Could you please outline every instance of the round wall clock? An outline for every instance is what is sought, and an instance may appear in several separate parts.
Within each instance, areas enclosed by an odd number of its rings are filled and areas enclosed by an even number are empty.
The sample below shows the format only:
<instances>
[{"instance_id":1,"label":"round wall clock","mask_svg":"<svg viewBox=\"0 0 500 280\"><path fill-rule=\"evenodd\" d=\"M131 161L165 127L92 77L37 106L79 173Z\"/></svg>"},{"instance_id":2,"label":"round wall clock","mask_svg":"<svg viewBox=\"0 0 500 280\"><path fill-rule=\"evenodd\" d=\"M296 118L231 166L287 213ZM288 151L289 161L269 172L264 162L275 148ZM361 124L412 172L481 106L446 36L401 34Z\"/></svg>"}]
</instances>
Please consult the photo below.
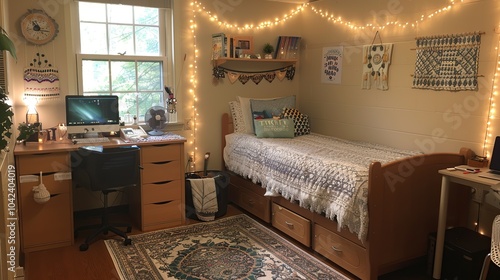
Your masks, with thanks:
<instances>
[{"instance_id":1,"label":"round wall clock","mask_svg":"<svg viewBox=\"0 0 500 280\"><path fill-rule=\"evenodd\" d=\"M27 11L29 12L22 16L21 21L21 27L22 33L25 39L29 42L38 45L43 45L48 43L54 39L58 35L59 27L55 20L41 10L32 9Z\"/></svg>"}]
</instances>

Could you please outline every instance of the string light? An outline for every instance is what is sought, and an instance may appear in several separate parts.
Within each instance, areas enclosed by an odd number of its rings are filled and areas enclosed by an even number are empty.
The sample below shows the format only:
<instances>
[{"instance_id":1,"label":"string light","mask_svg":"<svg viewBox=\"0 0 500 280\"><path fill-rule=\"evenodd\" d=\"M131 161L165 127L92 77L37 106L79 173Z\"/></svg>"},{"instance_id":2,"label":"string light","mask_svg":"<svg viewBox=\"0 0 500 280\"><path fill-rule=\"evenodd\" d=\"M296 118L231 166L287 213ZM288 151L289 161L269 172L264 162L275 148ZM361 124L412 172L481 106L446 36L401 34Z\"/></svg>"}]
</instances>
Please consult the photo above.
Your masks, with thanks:
<instances>
[{"instance_id":1,"label":"string light","mask_svg":"<svg viewBox=\"0 0 500 280\"><path fill-rule=\"evenodd\" d=\"M264 20L257 24L247 23L243 24L235 23L231 23L220 19L217 15L206 9L204 5L198 1L192 2L194 12L202 13L208 17L210 21L225 29L231 29L239 31L252 30L257 30L274 27L275 26L284 23L308 8L321 17L332 23L343 25L348 28L353 30L376 29L384 29L391 26L403 28L410 27L415 28L419 23L445 12L449 11L453 8L457 1L455 0L450 0L450 3L446 6L442 7L427 15L422 14L419 18L413 21L402 22L398 21L389 21L384 24L376 25L372 23L367 23L363 25L358 25L351 21L347 20L328 11L324 11L313 6L309 3L305 3L300 5L296 8L285 14L280 18L276 18L273 20ZM461 0L460 3L464 1Z\"/></svg>"},{"instance_id":2,"label":"string light","mask_svg":"<svg viewBox=\"0 0 500 280\"><path fill-rule=\"evenodd\" d=\"M497 65L495 73L493 79L492 84L492 88L490 97L489 101L490 101L487 121L483 146L483 156L490 158L490 151L492 148L494 143L493 139L493 135L497 135L492 131L494 120L496 116L496 102L495 102L498 97L498 87L500 83L500 77L499 79L500 71L500 54L499 50L500 46L500 38L496 48L497 54Z\"/></svg>"},{"instance_id":3,"label":"string light","mask_svg":"<svg viewBox=\"0 0 500 280\"><path fill-rule=\"evenodd\" d=\"M189 65L190 73L190 78L189 80L191 87L188 91L192 97L192 103L191 107L192 111L191 124L191 139L189 143L192 148L190 155L191 160L189 168L191 172L196 170L196 154L197 148L196 139L196 135L198 123L197 112L197 105L196 107L197 98L196 91L198 82L197 81L197 64L198 58L197 37L196 33L197 25L197 15L199 7L195 5L196 1L191 3L192 9L192 18L190 22L190 29L193 41L193 62Z\"/></svg>"}]
</instances>

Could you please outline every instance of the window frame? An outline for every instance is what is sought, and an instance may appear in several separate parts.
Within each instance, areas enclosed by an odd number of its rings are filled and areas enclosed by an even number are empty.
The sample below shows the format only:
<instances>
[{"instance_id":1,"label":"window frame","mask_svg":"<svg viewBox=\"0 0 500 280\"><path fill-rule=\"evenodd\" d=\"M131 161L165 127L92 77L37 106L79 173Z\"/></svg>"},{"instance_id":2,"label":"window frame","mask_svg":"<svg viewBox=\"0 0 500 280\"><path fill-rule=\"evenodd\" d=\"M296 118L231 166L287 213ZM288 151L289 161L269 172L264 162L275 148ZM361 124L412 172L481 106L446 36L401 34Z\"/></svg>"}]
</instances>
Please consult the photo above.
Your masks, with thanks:
<instances>
[{"instance_id":1,"label":"window frame","mask_svg":"<svg viewBox=\"0 0 500 280\"><path fill-rule=\"evenodd\" d=\"M158 56L136 55L106 54L83 54L81 51L79 6L77 1L75 7L76 10L74 20L75 32L74 39L76 54L77 89L79 95L84 95L83 86L83 75L82 66L84 60L109 61L126 61L135 62L139 61L150 62L161 62L162 66L162 74L163 86L169 86L173 87L175 79L175 73L173 70L173 58L174 52L173 45L173 40L174 32L172 27L173 25L173 8L158 8L159 12L159 45L160 51ZM162 97L163 107L167 107L167 94L163 91ZM112 94L111 87L108 91ZM145 112L138 112L139 114L143 114Z\"/></svg>"}]
</instances>

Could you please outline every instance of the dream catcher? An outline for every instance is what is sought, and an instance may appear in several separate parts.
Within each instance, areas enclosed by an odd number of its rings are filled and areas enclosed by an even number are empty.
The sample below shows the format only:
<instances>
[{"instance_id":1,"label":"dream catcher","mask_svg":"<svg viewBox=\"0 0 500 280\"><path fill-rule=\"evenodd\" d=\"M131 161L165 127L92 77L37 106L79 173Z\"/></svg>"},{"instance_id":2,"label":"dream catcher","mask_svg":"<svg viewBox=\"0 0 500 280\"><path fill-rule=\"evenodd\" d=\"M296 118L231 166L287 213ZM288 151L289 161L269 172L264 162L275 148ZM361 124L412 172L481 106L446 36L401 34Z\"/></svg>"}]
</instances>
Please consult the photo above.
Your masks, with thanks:
<instances>
[{"instance_id":1,"label":"dream catcher","mask_svg":"<svg viewBox=\"0 0 500 280\"><path fill-rule=\"evenodd\" d=\"M389 65L391 61L391 56L392 52L393 44L383 44L378 31L377 31L371 45L367 45L363 47L363 62L362 85L362 89L370 89L373 82L377 89L382 90L388 90L388 73ZM380 40L380 44L374 44L377 37L378 36Z\"/></svg>"}]
</instances>

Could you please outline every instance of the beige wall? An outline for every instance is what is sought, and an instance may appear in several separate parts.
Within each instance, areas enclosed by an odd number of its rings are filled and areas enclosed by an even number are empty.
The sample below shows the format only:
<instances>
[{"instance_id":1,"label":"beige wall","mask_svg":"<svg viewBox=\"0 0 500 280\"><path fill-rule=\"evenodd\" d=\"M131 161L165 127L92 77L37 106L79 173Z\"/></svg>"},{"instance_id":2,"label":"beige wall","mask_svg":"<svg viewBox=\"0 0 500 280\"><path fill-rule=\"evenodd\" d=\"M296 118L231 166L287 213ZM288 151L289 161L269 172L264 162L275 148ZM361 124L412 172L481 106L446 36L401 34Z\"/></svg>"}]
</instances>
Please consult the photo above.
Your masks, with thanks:
<instances>
[{"instance_id":1,"label":"beige wall","mask_svg":"<svg viewBox=\"0 0 500 280\"><path fill-rule=\"evenodd\" d=\"M389 27L379 31L384 43L394 43L388 91L361 90L361 47L371 43L376 30L352 30L342 25L329 22L308 8L283 24L261 30L255 29L244 31L221 27L209 19L205 12L193 13L190 1L174 0L175 14L175 72L178 83L176 91L181 109L179 122L195 117L191 106L196 106L197 129L193 139L190 131L178 131L196 144L186 144L186 151L191 153L196 147L197 169L201 169L204 152L212 152L209 168L220 169L220 131L219 122L221 114L228 111L227 103L238 96L257 97L270 97L297 94L300 110L310 115L313 131L341 137L371 141L409 149L419 149L425 152L456 151L464 145L481 154L490 95L496 68L498 34L493 31L499 24L500 2L492 0L470 1L455 5L452 9L425 20L416 27L399 28ZM210 56L211 34L220 32L253 36L256 49L260 50L266 42L275 43L278 35L297 35L303 38L302 52L295 79L280 81L242 84L238 82L231 84L228 79L213 80ZM480 90L476 92L456 92L417 90L411 89L415 58L415 37L422 36L463 33L483 30L479 69ZM11 64L10 87L16 115L15 123L24 121L25 108L22 99L22 72L38 49L25 43L20 35L19 18L30 8L43 8L60 23L60 33L54 41L41 49L60 70L62 94L76 93L76 70L71 36L70 5L73 0L6 0L15 4L9 5L9 33L15 40L18 47L18 62ZM446 5L449 1L422 1L386 0L368 1L355 0L351 1L316 1L310 5L361 25L366 24L387 16L389 21L411 22ZM243 25L281 18L297 5L258 0L200 0L206 11L212 11L223 21ZM320 80L322 47L344 46L343 76L341 85L323 84ZM41 103L38 108L44 126L51 126L64 121L63 102L63 101ZM190 27L193 18L196 24L195 42ZM494 135L500 132L494 119ZM198 48L197 58L194 54L194 42ZM193 76L195 86L190 82ZM432 137L442 134L446 137Z\"/></svg>"},{"instance_id":2,"label":"beige wall","mask_svg":"<svg viewBox=\"0 0 500 280\"><path fill-rule=\"evenodd\" d=\"M450 11L443 12L418 24L416 28L395 28L389 27L380 31L383 43L394 43L393 55L389 73L389 91L360 90L361 72L362 46L371 44L376 30L353 31L340 25L331 24L309 11L304 13L303 30L312 30L305 36L306 42L305 51L302 58L300 82L301 109L310 114L313 131L343 137L372 141L408 149L419 149L425 152L457 152L461 146L471 147L478 153L482 153L482 146L496 60L496 49L499 35L493 31L499 24L499 15L500 1L463 1L468 3L455 5ZM411 89L412 77L416 54L415 49L415 37L465 33L475 31L483 31L479 62L480 85L478 92L457 92L422 90ZM318 1L312 5L342 16L347 20L361 24L371 23L373 17L383 23L389 21L412 22L419 18L447 5L448 1L347 1ZM317 69L320 67L322 47L344 45L344 71L341 85L322 84L319 80ZM383 16L388 16L387 20L382 20Z\"/></svg>"}]
</instances>

